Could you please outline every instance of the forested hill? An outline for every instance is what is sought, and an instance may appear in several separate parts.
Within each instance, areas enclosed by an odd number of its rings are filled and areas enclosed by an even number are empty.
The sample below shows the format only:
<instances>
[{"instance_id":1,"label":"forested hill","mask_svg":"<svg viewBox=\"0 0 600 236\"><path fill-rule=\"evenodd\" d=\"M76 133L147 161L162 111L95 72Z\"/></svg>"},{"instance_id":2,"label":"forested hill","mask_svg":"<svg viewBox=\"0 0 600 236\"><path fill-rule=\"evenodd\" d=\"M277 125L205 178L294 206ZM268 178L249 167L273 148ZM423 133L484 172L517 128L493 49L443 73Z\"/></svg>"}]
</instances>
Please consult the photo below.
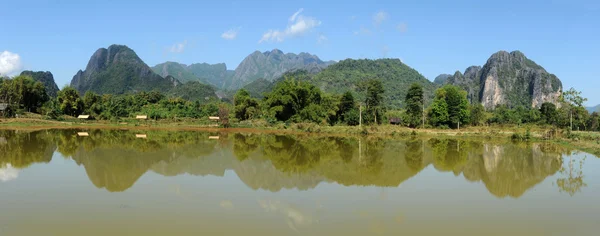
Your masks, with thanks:
<instances>
[{"instance_id":1,"label":"forested hill","mask_svg":"<svg viewBox=\"0 0 600 236\"><path fill-rule=\"evenodd\" d=\"M431 82L415 70L404 64L398 59L380 59L376 60L362 59L358 60L350 59L346 59L330 66L315 74L305 70L297 70L289 72L285 74L271 83L266 80L257 80L244 87L252 96L260 97L274 87L272 84L287 78L307 81L324 91L330 93L341 94L349 90L356 95L359 100L363 100L365 96L366 91L365 87L368 80L373 79L380 80L383 84L385 92L384 95L384 102L387 107L394 108L398 108L403 107L403 103L407 92L411 84L416 83L421 84L424 88L427 104L431 101L436 85Z\"/></svg>"},{"instance_id":2,"label":"forested hill","mask_svg":"<svg viewBox=\"0 0 600 236\"><path fill-rule=\"evenodd\" d=\"M310 82L325 91L340 94L348 90L356 93L361 100L364 96L364 86L366 81L370 79L381 80L385 90L384 97L385 104L393 108L403 107L403 103L410 84L417 83L423 86L426 98L432 98L436 86L417 71L403 63L398 59L379 59L375 60L365 59L356 60L352 59L346 59L328 67L311 78Z\"/></svg>"},{"instance_id":3,"label":"forested hill","mask_svg":"<svg viewBox=\"0 0 600 236\"><path fill-rule=\"evenodd\" d=\"M45 71L36 71L38 72L30 71L24 71L20 74L23 75L30 76L32 77L34 81L38 81L42 83L44 86L48 95L48 96L53 98L57 96L59 89L55 81L52 73L48 71L44 72Z\"/></svg>"},{"instance_id":4,"label":"forested hill","mask_svg":"<svg viewBox=\"0 0 600 236\"><path fill-rule=\"evenodd\" d=\"M155 73L141 60L133 50L123 45L111 45L110 47L98 49L91 57L86 67L85 71L78 71L71 81L71 85L82 94L88 91L92 91L101 94L122 94L130 92L146 91L150 91L154 90L164 92L168 91L179 84L179 81L166 79Z\"/></svg>"}]
</instances>

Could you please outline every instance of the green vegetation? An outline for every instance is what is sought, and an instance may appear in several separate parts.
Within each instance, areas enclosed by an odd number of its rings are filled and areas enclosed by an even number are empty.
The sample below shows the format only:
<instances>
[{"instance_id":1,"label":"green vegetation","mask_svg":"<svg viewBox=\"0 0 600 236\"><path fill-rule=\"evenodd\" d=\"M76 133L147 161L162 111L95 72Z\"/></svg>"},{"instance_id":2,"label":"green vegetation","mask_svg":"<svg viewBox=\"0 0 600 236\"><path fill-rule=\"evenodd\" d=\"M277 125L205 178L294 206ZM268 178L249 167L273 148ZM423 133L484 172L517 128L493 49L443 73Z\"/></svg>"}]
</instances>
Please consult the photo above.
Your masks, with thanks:
<instances>
[{"instance_id":1,"label":"green vegetation","mask_svg":"<svg viewBox=\"0 0 600 236\"><path fill-rule=\"evenodd\" d=\"M431 98L436 86L416 71L403 63L398 59L383 59L373 60L365 59L361 60L347 59L332 65L310 78L311 83L327 92L338 94L342 93L349 89L354 92L359 100L365 99L366 96L364 88L370 79L380 81L385 89L383 96L386 104L381 104L392 109L397 109L405 106L404 101L410 85L414 83L420 84L423 87L425 98Z\"/></svg>"},{"instance_id":2,"label":"green vegetation","mask_svg":"<svg viewBox=\"0 0 600 236\"><path fill-rule=\"evenodd\" d=\"M34 81L32 77L26 75L22 75L9 79L4 79L0 78L0 103L7 103L8 107L7 112L3 115L10 116L15 113L26 111L35 112L42 112L39 110L45 102L49 100L45 87L40 81Z\"/></svg>"},{"instance_id":3,"label":"green vegetation","mask_svg":"<svg viewBox=\"0 0 600 236\"><path fill-rule=\"evenodd\" d=\"M423 89L421 85L415 83L410 87L405 100L406 107L406 111L405 122L409 127L414 128L418 127L423 121L424 102L423 93Z\"/></svg>"},{"instance_id":4,"label":"green vegetation","mask_svg":"<svg viewBox=\"0 0 600 236\"><path fill-rule=\"evenodd\" d=\"M259 105L259 101L256 99L251 97L249 93L245 89L241 89L235 94L234 99L235 113L235 117L240 120L244 120L251 119L257 116L260 110Z\"/></svg>"},{"instance_id":5,"label":"green vegetation","mask_svg":"<svg viewBox=\"0 0 600 236\"><path fill-rule=\"evenodd\" d=\"M459 128L461 124L468 124L470 120L469 107L467 99L467 93L456 86L450 85L446 85L436 91L436 94L428 114L432 125L439 127L450 127Z\"/></svg>"},{"instance_id":6,"label":"green vegetation","mask_svg":"<svg viewBox=\"0 0 600 236\"><path fill-rule=\"evenodd\" d=\"M196 81L192 81L181 85L179 85L168 91L168 94L174 97L180 97L186 100L194 101L199 100L204 100L205 102L219 100L215 93L215 87Z\"/></svg>"}]
</instances>

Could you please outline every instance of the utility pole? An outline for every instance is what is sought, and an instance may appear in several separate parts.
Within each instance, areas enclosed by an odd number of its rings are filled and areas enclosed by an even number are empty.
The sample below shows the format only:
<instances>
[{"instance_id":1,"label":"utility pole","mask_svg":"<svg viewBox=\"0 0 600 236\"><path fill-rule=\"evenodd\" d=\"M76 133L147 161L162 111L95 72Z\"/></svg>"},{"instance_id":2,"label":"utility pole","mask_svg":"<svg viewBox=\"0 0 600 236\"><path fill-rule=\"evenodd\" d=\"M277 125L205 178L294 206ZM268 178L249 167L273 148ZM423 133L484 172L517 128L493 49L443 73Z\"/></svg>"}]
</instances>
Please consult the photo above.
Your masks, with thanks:
<instances>
[{"instance_id":1,"label":"utility pole","mask_svg":"<svg viewBox=\"0 0 600 236\"><path fill-rule=\"evenodd\" d=\"M570 109L570 130L573 131L573 118L572 109Z\"/></svg>"},{"instance_id":2,"label":"utility pole","mask_svg":"<svg viewBox=\"0 0 600 236\"><path fill-rule=\"evenodd\" d=\"M359 128L362 128L362 104L359 104Z\"/></svg>"}]
</instances>

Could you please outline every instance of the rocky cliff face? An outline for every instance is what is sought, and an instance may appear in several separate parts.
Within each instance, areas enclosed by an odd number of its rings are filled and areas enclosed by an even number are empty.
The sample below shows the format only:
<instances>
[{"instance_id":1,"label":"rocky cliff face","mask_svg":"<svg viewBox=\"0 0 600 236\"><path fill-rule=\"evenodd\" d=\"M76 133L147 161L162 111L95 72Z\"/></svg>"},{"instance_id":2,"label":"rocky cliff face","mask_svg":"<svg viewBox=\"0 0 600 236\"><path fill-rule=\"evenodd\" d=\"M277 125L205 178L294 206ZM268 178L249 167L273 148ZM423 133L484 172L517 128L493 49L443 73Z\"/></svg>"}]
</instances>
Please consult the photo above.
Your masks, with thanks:
<instances>
[{"instance_id":1,"label":"rocky cliff face","mask_svg":"<svg viewBox=\"0 0 600 236\"><path fill-rule=\"evenodd\" d=\"M154 90L166 92L179 83L164 78L153 72L151 68L140 59L135 52L126 46L120 45L111 45L108 49L104 48L100 48L93 54L89 61L85 71L78 71L71 81L71 86L78 90L82 94L88 91L92 91L101 94L107 93L114 94L122 94L127 92L150 91Z\"/></svg>"},{"instance_id":2,"label":"rocky cliff face","mask_svg":"<svg viewBox=\"0 0 600 236\"><path fill-rule=\"evenodd\" d=\"M55 82L55 81L51 72L47 71L46 72L40 71L36 72L30 71L24 71L20 74L22 75L31 76L35 81L39 81L40 82L44 85L46 89L46 93L47 93L49 97L56 97L58 93L59 89Z\"/></svg>"},{"instance_id":3,"label":"rocky cliff face","mask_svg":"<svg viewBox=\"0 0 600 236\"><path fill-rule=\"evenodd\" d=\"M218 88L223 88L228 81L233 77L234 71L232 70L228 70L226 64L224 63L211 64L205 63L195 63L187 66L187 70L194 74L194 75L207 83L217 87Z\"/></svg>"},{"instance_id":4,"label":"rocky cliff face","mask_svg":"<svg viewBox=\"0 0 600 236\"><path fill-rule=\"evenodd\" d=\"M273 49L275 50L263 52L256 51L245 58L236 69L231 81L224 86L231 89L239 88L257 79L262 78L272 81L282 75L287 71L299 69L305 69L315 73L328 66L332 62L325 62L319 59L317 56L306 53L295 54L291 53L284 54L283 52L277 49Z\"/></svg>"},{"instance_id":5,"label":"rocky cliff face","mask_svg":"<svg viewBox=\"0 0 600 236\"><path fill-rule=\"evenodd\" d=\"M499 51L491 56L483 67L476 66L468 67L464 74L457 72L451 77L447 79L446 83L456 85L464 89L468 92L469 99L472 103L476 102L480 102L488 109L492 109L501 104L507 105L511 107L522 106L539 108L543 102L548 102L557 103L562 91L562 82L554 75L549 73L543 68L526 57L523 53L516 51L509 53L505 51Z\"/></svg>"}]
</instances>

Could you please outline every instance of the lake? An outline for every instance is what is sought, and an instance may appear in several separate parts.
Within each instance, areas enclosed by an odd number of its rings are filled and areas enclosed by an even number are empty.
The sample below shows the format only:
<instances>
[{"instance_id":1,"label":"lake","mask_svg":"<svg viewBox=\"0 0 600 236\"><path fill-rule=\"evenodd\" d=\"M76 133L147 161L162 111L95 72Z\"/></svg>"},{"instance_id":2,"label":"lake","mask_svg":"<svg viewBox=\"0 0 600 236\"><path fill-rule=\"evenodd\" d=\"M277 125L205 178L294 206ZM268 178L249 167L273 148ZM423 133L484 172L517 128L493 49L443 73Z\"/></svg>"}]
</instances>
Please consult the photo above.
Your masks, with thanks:
<instances>
[{"instance_id":1,"label":"lake","mask_svg":"<svg viewBox=\"0 0 600 236\"><path fill-rule=\"evenodd\" d=\"M306 135L285 135L250 133L218 133L173 131L74 130L46 130L42 131L0 131L0 235L587 235L596 235L600 225L600 158L550 143L514 143L506 139L454 139L446 137L436 138L398 139L375 137L337 137Z\"/></svg>"}]
</instances>

